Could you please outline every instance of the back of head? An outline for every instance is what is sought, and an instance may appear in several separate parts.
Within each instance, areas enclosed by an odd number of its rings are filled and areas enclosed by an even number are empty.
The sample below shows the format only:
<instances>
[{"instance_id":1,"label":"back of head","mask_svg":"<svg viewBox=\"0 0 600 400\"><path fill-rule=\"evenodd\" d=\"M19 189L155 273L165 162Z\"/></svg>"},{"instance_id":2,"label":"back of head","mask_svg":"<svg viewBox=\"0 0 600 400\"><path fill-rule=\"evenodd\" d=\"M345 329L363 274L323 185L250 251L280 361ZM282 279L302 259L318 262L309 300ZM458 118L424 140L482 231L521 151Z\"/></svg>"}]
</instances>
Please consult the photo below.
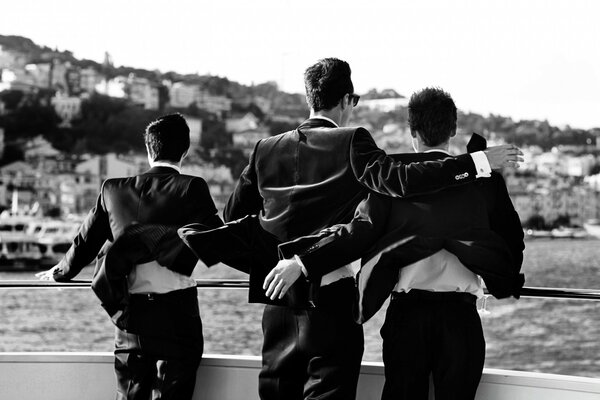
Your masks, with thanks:
<instances>
[{"instance_id":1,"label":"back of head","mask_svg":"<svg viewBox=\"0 0 600 400\"><path fill-rule=\"evenodd\" d=\"M179 162L190 146L190 130L183 116L177 113L163 116L152 122L147 127L144 134L144 139L150 158L155 161L163 160L164 161Z\"/></svg>"},{"instance_id":2,"label":"back of head","mask_svg":"<svg viewBox=\"0 0 600 400\"><path fill-rule=\"evenodd\" d=\"M319 61L315 64L307 68L304 75L306 94L309 107L315 111L329 110L336 106L346 94L352 94L354 90L351 78L351 71L348 63L336 58L326 58Z\"/></svg>"},{"instance_id":3,"label":"back of head","mask_svg":"<svg viewBox=\"0 0 600 400\"><path fill-rule=\"evenodd\" d=\"M410 99L408 107L410 129L413 136L418 134L425 145L429 147L435 147L448 141L450 137L454 135L456 131L457 109L451 96L446 92L439 88L427 88L413 94Z\"/></svg>"}]
</instances>

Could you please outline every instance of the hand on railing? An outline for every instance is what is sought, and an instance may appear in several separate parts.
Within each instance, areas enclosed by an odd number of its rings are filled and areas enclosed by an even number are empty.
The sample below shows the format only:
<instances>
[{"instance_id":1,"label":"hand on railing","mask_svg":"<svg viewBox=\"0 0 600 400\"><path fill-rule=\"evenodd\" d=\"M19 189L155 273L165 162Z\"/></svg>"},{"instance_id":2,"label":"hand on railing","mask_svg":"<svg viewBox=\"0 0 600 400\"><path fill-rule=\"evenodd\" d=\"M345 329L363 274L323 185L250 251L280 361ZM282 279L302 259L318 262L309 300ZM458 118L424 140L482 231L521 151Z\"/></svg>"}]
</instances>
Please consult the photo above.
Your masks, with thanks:
<instances>
[{"instance_id":1,"label":"hand on railing","mask_svg":"<svg viewBox=\"0 0 600 400\"><path fill-rule=\"evenodd\" d=\"M39 280L46 281L55 281L54 276L54 272L59 268L58 264L48 270L37 273L35 275Z\"/></svg>"}]
</instances>

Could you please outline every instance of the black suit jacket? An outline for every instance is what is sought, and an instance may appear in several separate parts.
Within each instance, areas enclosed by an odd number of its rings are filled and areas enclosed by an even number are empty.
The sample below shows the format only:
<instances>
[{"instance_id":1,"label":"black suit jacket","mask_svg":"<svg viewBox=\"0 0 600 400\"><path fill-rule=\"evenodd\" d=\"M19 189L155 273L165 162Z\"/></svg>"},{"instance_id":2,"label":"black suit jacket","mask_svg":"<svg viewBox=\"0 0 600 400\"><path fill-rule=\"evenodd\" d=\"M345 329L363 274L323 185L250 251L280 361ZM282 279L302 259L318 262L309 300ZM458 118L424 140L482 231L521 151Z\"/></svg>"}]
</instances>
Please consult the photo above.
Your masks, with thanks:
<instances>
[{"instance_id":1,"label":"black suit jacket","mask_svg":"<svg viewBox=\"0 0 600 400\"><path fill-rule=\"evenodd\" d=\"M394 199L371 193L358 207L352 222L322 233L316 242L311 236L280 245L280 250L287 259L295 253L300 256L311 277L313 271L320 271L322 265L340 266L362 257L362 267L358 278L359 294L359 321L364 322L379 309L397 282L400 268L427 257L444 248L456 255L465 266L482 277L491 293L499 298L518 295L524 281L523 276L519 274L523 258L523 231L501 175L493 172L491 178L460 187L448 188L443 191L404 199ZM447 156L441 152L395 155L398 160L409 162L440 159Z\"/></svg>"},{"instance_id":2,"label":"black suit jacket","mask_svg":"<svg viewBox=\"0 0 600 400\"><path fill-rule=\"evenodd\" d=\"M363 128L337 128L327 120L313 118L304 122L295 130L262 140L257 143L247 166L242 173L224 211L225 221L233 221L248 215L258 215L261 227L281 241L289 241L301 236L314 234L331 225L349 222L358 203L372 190L387 195L401 197L428 192L473 181L477 175L470 155L431 160L416 164L407 164L389 157L377 146L369 133ZM325 263L312 273L321 276L335 269ZM274 265L264 265L263 270L269 271Z\"/></svg>"},{"instance_id":3,"label":"black suit jacket","mask_svg":"<svg viewBox=\"0 0 600 400\"><path fill-rule=\"evenodd\" d=\"M102 306L111 317L119 310L127 312L129 301L129 289L127 277L136 265L156 260L160 265L169 266L177 271L177 266L186 265L187 251L182 251L184 246L177 233L177 227L173 226L133 223L127 227L108 249L104 257L99 260L92 282L91 287L101 302ZM122 315L116 325L123 330L127 330L127 323L128 315Z\"/></svg>"},{"instance_id":4,"label":"black suit jacket","mask_svg":"<svg viewBox=\"0 0 600 400\"><path fill-rule=\"evenodd\" d=\"M197 222L213 227L221 226L222 222L218 215L206 183L202 178L179 174L175 169L167 167L154 167L145 173L137 176L105 180L103 184L95 207L91 210L82 224L69 250L59 264L59 268L55 271L54 278L58 281L68 281L77 275L82 268L93 261L107 241L111 243L123 233L127 227L133 224L153 224L180 227L186 224ZM181 254L177 256L177 261L166 267L189 276L198 260L187 247L182 247Z\"/></svg>"}]
</instances>

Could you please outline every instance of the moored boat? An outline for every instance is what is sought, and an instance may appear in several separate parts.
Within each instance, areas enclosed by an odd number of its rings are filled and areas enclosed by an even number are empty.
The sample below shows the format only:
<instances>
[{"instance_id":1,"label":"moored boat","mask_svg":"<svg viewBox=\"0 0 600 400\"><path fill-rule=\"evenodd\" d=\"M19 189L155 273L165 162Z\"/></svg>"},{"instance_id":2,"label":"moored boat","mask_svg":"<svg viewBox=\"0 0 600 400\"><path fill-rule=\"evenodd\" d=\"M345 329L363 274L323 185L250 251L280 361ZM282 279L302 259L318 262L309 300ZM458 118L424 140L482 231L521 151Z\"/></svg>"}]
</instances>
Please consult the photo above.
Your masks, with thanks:
<instances>
[{"instance_id":1,"label":"moored boat","mask_svg":"<svg viewBox=\"0 0 600 400\"><path fill-rule=\"evenodd\" d=\"M590 235L597 238L600 238L600 219L590 219L583 224L584 228L587 232Z\"/></svg>"}]
</instances>

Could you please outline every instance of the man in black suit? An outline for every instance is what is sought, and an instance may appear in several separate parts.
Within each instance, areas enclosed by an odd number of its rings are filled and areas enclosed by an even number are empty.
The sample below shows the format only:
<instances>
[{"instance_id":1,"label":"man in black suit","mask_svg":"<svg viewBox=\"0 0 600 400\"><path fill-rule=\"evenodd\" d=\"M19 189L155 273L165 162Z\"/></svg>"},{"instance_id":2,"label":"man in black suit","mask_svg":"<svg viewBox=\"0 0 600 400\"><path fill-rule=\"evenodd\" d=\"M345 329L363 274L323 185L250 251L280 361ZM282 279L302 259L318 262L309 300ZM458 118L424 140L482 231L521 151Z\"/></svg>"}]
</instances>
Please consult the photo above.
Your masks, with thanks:
<instances>
[{"instance_id":1,"label":"man in black suit","mask_svg":"<svg viewBox=\"0 0 600 400\"><path fill-rule=\"evenodd\" d=\"M494 168L518 161L520 152L511 145L492 149L487 154L467 155L409 165L395 161L378 148L366 129L345 127L360 97L354 93L348 63L329 57L306 69L305 80L307 99L312 115L296 129L258 142L224 212L225 221L232 221L248 215L259 214L260 226L280 241L289 241L301 236L314 234L329 226L350 221L357 205L366 195L369 189L392 196L402 196L426 192L473 181L479 173L489 171L488 158ZM363 350L363 328L355 323L352 316L352 300L355 295L354 276L349 267L322 264L305 270L305 278L310 281L308 306L301 308L271 304L266 306L263 317L263 365L259 380L260 399L354 399ZM290 261L272 271L264 285L272 300L280 298L302 273L299 264ZM475 166L474 159L479 160L479 167Z\"/></svg>"},{"instance_id":2,"label":"man in black suit","mask_svg":"<svg viewBox=\"0 0 600 400\"><path fill-rule=\"evenodd\" d=\"M296 254L307 270L325 264L340 266L362 256L362 267L359 277L359 321L364 322L378 310L391 292L392 298L381 332L386 379L382 399L428 400L429 376L433 377L436 399L474 399L481 375L485 356L485 343L480 320L475 306L476 298L484 296L480 275L492 294L499 298L513 296L518 298L524 279L519 273L523 257L523 231L501 175L494 172L490 179L450 188L435 193L414 196L409 199L393 199L372 193L360 204L351 223L331 229L316 243L304 238L279 246L285 257ZM451 96L439 89L427 89L412 95L409 105L409 122L417 154L398 154L397 159L406 163L439 160L448 156L449 139L456 133L457 111Z\"/></svg>"},{"instance_id":3,"label":"man in black suit","mask_svg":"<svg viewBox=\"0 0 600 400\"><path fill-rule=\"evenodd\" d=\"M134 266L127 278L129 294L127 309L111 310L113 321L117 322L124 311L128 314L127 332L116 327L115 350L115 369L117 377L117 399L191 399L194 390L196 375L203 351L202 327L198 307L196 283L190 276L198 259L185 247L172 261L171 265L162 265L155 259L147 259ZM103 184L96 205L87 216L65 257L55 267L38 275L40 279L62 281L67 281L73 278L87 265L95 259L106 241L115 242L134 224L178 227L195 222L214 227L222 225L206 183L202 178L179 174L182 160L188 152L190 141L188 124L180 114L163 116L147 126L144 137L151 169L142 175L106 180Z\"/></svg>"}]
</instances>

